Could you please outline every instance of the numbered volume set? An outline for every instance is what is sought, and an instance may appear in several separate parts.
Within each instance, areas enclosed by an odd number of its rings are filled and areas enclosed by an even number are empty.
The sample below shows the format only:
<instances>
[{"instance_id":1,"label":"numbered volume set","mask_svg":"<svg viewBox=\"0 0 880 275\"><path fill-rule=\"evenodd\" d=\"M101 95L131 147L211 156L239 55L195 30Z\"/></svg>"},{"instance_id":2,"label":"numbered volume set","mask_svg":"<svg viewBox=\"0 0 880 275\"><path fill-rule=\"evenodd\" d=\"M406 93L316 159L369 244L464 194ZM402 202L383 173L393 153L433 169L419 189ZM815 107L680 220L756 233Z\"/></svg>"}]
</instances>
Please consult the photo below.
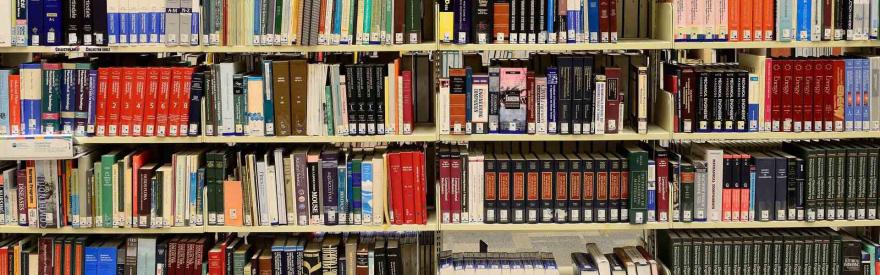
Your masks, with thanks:
<instances>
[{"instance_id":1,"label":"numbered volume set","mask_svg":"<svg viewBox=\"0 0 880 275\"><path fill-rule=\"evenodd\" d=\"M492 59L486 67L480 61L480 55L446 53L441 58L441 77L439 81L440 134L615 134L627 131L647 134L648 126L649 99L655 90L657 78L650 63L656 61L653 54L583 54L561 55L533 54L523 59Z\"/></svg>"},{"instance_id":2,"label":"numbered volume set","mask_svg":"<svg viewBox=\"0 0 880 275\"><path fill-rule=\"evenodd\" d=\"M659 176L668 171L666 152L661 148L646 144L557 144L525 143L506 146L498 145L441 148L439 155L439 169L441 222L446 223L605 223L627 222L635 224L668 220L669 207L667 183L669 178Z\"/></svg>"},{"instance_id":3,"label":"numbered volume set","mask_svg":"<svg viewBox=\"0 0 880 275\"><path fill-rule=\"evenodd\" d=\"M470 0L439 1L438 25L438 38L442 43L470 44L502 43L523 44L607 43L615 43L621 38L638 38L647 39L650 35L649 11L652 4L647 1L588 0L569 1L565 0L542 0L538 1L506 0L480 1Z\"/></svg>"},{"instance_id":4,"label":"numbered volume set","mask_svg":"<svg viewBox=\"0 0 880 275\"><path fill-rule=\"evenodd\" d=\"M213 163L216 173L207 182L208 210L208 225L244 226L307 225L349 225L426 224L428 219L427 200L426 162L424 150L417 146L402 146L376 149L319 147L278 148L244 147L236 150L222 151L210 151L206 153L208 170Z\"/></svg>"},{"instance_id":5,"label":"numbered volume set","mask_svg":"<svg viewBox=\"0 0 880 275\"><path fill-rule=\"evenodd\" d=\"M796 1L774 0L714 0L708 1L686 0L673 0L674 10L674 32L676 41L820 41L843 40L876 40L880 31L880 5L876 1L862 0L814 0Z\"/></svg>"}]
</instances>

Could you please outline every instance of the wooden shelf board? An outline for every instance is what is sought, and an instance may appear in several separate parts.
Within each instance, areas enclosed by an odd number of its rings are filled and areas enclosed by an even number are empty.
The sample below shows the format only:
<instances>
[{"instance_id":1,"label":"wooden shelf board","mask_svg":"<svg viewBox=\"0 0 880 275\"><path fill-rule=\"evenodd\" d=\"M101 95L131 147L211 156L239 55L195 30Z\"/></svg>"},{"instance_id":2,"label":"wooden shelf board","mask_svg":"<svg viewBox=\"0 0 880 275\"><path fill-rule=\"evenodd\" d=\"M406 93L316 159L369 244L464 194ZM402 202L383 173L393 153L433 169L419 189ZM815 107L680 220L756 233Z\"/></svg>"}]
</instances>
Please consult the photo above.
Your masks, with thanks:
<instances>
[{"instance_id":1,"label":"wooden shelf board","mask_svg":"<svg viewBox=\"0 0 880 275\"><path fill-rule=\"evenodd\" d=\"M204 137L204 142L209 143L340 143L363 142L431 142L437 140L437 136L433 126L416 126L411 135L383 135L361 136L306 136L260 137L238 136L208 136Z\"/></svg>"},{"instance_id":2,"label":"wooden shelf board","mask_svg":"<svg viewBox=\"0 0 880 275\"><path fill-rule=\"evenodd\" d=\"M189 136L185 137L75 137L75 143L80 144L138 144L161 143L165 144L172 143L201 143L203 138L204 137L198 136L192 137Z\"/></svg>"},{"instance_id":3,"label":"wooden shelf board","mask_svg":"<svg viewBox=\"0 0 880 275\"><path fill-rule=\"evenodd\" d=\"M0 226L0 233L7 234L7 233L28 234L200 234L205 232L205 228L201 226L183 227L153 228L74 228L70 227L58 228L36 228L20 226Z\"/></svg>"},{"instance_id":4,"label":"wooden shelf board","mask_svg":"<svg viewBox=\"0 0 880 275\"><path fill-rule=\"evenodd\" d=\"M866 138L880 138L880 132L867 132L864 131L860 132L802 132L798 133L790 132L759 132L737 133L672 133L672 140L766 140L770 139L779 140L798 140L821 139L843 139Z\"/></svg>"},{"instance_id":5,"label":"wooden shelf board","mask_svg":"<svg viewBox=\"0 0 880 275\"><path fill-rule=\"evenodd\" d=\"M646 39L644 40L621 40L616 43L589 43L567 44L445 44L439 44L438 49L452 51L471 51L492 50L499 51L503 50L518 51L522 50L535 51L581 51L604 50L652 49L668 49L672 48L672 42L662 40Z\"/></svg>"},{"instance_id":6,"label":"wooden shelf board","mask_svg":"<svg viewBox=\"0 0 880 275\"><path fill-rule=\"evenodd\" d=\"M811 222L805 221L778 221L756 222L674 222L670 224L672 229L706 229L729 228L793 228L816 227L850 227L873 226L880 226L880 220L857 220L853 221L845 220L838 220L834 221L815 221Z\"/></svg>"},{"instance_id":7,"label":"wooden shelf board","mask_svg":"<svg viewBox=\"0 0 880 275\"><path fill-rule=\"evenodd\" d=\"M409 44L385 45L334 45L302 46L295 45L285 46L217 46L205 47L205 52L218 53L237 53L260 52L376 52L383 51L387 52L406 51L433 51L437 49L436 43Z\"/></svg>"},{"instance_id":8,"label":"wooden shelf board","mask_svg":"<svg viewBox=\"0 0 880 275\"><path fill-rule=\"evenodd\" d=\"M867 41L793 41L789 42L769 41L743 42L673 42L673 49L740 49L763 48L827 48L850 47L880 47L880 41L873 40Z\"/></svg>"},{"instance_id":9,"label":"wooden shelf board","mask_svg":"<svg viewBox=\"0 0 880 275\"><path fill-rule=\"evenodd\" d=\"M602 223L558 224L553 223L549 224L440 224L440 231L455 231L470 232L493 231L514 231L537 232L570 231L601 230L636 230L659 229L664 229L669 228L668 223L654 223L640 224L618 223Z\"/></svg>"},{"instance_id":10,"label":"wooden shelf board","mask_svg":"<svg viewBox=\"0 0 880 275\"><path fill-rule=\"evenodd\" d=\"M38 46L16 47L0 47L0 53L62 53L66 52L87 53L149 53L172 52L203 52L207 48L204 46L175 46L153 45L143 45L141 46Z\"/></svg>"},{"instance_id":11,"label":"wooden shelf board","mask_svg":"<svg viewBox=\"0 0 880 275\"><path fill-rule=\"evenodd\" d=\"M299 232L385 232L408 231L435 231L439 230L437 220L435 216L431 215L428 219L427 223L422 225L336 225L332 226L326 225L314 225L300 226L294 225L272 226L206 226L204 231L215 233L227 233L231 232L240 233L276 233Z\"/></svg>"},{"instance_id":12,"label":"wooden shelf board","mask_svg":"<svg viewBox=\"0 0 880 275\"><path fill-rule=\"evenodd\" d=\"M449 135L445 134L440 136L440 141L600 141L623 140L666 140L670 138L670 133L657 126L650 125L647 134L637 134L632 129L627 128L617 134L591 135L560 135L556 134L552 135L518 134L485 134L463 135Z\"/></svg>"}]
</instances>

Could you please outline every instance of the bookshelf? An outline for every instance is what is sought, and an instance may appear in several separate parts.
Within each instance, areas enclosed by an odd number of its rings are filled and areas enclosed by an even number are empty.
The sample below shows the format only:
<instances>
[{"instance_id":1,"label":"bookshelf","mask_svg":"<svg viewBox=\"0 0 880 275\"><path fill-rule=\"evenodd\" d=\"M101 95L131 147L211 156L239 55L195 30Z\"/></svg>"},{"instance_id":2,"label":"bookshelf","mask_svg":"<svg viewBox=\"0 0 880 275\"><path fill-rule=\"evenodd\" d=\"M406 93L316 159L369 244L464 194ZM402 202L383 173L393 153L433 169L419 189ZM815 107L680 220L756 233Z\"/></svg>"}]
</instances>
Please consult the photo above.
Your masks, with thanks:
<instances>
[{"instance_id":1,"label":"bookshelf","mask_svg":"<svg viewBox=\"0 0 880 275\"><path fill-rule=\"evenodd\" d=\"M446 232L474 232L497 231L541 232L568 232L585 231L638 230L665 229L670 228L669 223L654 223L640 224L618 223L581 223L577 224L573 223L560 224L552 223L541 223L539 224L440 224L440 230Z\"/></svg>"},{"instance_id":2,"label":"bookshelf","mask_svg":"<svg viewBox=\"0 0 880 275\"><path fill-rule=\"evenodd\" d=\"M672 42L673 49L749 49L772 48L843 48L880 47L880 41L874 40L867 40L865 41L793 41L789 42L769 41L745 42Z\"/></svg>"},{"instance_id":3,"label":"bookshelf","mask_svg":"<svg viewBox=\"0 0 880 275\"><path fill-rule=\"evenodd\" d=\"M774 221L762 222L758 221L746 222L691 222L687 223L683 222L674 222L669 224L669 229L701 229L742 228L793 228L816 227L853 227L876 226L880 226L880 220L836 220L834 221Z\"/></svg>"},{"instance_id":4,"label":"bookshelf","mask_svg":"<svg viewBox=\"0 0 880 275\"><path fill-rule=\"evenodd\" d=\"M468 44L464 45L452 44L439 44L437 49L445 51L541 51L589 51L608 50L667 49L672 48L672 42L656 39L639 40L633 39L624 39L614 43L590 43L568 44Z\"/></svg>"},{"instance_id":5,"label":"bookshelf","mask_svg":"<svg viewBox=\"0 0 880 275\"><path fill-rule=\"evenodd\" d=\"M604 141L625 140L629 141L648 140L668 140L671 133L658 126L650 125L647 132L643 134L637 133L630 128L626 128L617 134L591 135L570 135L527 134L483 134L461 135L444 134L439 136L439 141L497 141L501 142L516 141Z\"/></svg>"},{"instance_id":6,"label":"bookshelf","mask_svg":"<svg viewBox=\"0 0 880 275\"><path fill-rule=\"evenodd\" d=\"M185 143L187 144L192 143L203 143L203 137L75 137L74 140L76 144L162 144Z\"/></svg>"},{"instance_id":7,"label":"bookshelf","mask_svg":"<svg viewBox=\"0 0 880 275\"><path fill-rule=\"evenodd\" d=\"M29 227L4 225L6 226L0 226L0 234L24 233L41 234L105 234L109 235L126 234L198 234L205 233L205 228L201 226L183 227L153 228L74 228L70 227L58 228L33 228Z\"/></svg>"},{"instance_id":8,"label":"bookshelf","mask_svg":"<svg viewBox=\"0 0 880 275\"><path fill-rule=\"evenodd\" d=\"M852 132L801 132L797 133L793 132L754 132L732 133L672 133L672 140L800 140L823 139L848 139L871 138L880 138L880 132L870 131L854 131Z\"/></svg>"},{"instance_id":9,"label":"bookshelf","mask_svg":"<svg viewBox=\"0 0 880 275\"><path fill-rule=\"evenodd\" d=\"M303 232L387 232L410 231L436 231L440 229L436 215L430 215L427 223L423 225L331 225L314 225L298 226L294 225L278 226L205 226L204 231L210 233L280 233Z\"/></svg>"},{"instance_id":10,"label":"bookshelf","mask_svg":"<svg viewBox=\"0 0 880 275\"><path fill-rule=\"evenodd\" d=\"M364 142L432 142L437 141L437 134L433 126L421 125L417 125L413 130L412 134L408 135L375 135L353 136L294 136L272 137L225 136L207 136L203 137L203 143L341 143Z\"/></svg>"}]
</instances>

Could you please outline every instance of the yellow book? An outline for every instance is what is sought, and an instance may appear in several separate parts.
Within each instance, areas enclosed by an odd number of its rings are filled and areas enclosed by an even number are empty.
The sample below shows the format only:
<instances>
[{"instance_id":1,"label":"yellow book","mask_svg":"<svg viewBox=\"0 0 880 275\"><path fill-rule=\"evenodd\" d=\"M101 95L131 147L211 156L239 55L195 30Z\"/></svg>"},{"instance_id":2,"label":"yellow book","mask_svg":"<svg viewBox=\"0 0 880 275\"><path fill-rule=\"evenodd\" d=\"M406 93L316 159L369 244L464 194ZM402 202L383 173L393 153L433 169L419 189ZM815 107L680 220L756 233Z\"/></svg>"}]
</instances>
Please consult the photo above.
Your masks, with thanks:
<instances>
[{"instance_id":1,"label":"yellow book","mask_svg":"<svg viewBox=\"0 0 880 275\"><path fill-rule=\"evenodd\" d=\"M439 0L438 31L437 35L441 42L447 43L451 43L454 39L454 18L453 5L452 0Z\"/></svg>"}]
</instances>

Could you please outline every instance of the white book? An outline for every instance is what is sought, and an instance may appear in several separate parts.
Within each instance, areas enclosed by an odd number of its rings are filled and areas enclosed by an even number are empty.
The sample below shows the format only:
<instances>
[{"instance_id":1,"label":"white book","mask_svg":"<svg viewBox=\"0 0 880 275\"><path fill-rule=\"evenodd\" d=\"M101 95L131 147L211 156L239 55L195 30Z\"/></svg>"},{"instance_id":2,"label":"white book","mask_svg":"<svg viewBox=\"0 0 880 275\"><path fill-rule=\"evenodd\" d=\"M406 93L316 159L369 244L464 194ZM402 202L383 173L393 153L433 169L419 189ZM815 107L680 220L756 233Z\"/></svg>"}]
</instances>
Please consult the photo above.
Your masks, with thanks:
<instances>
[{"instance_id":1,"label":"white book","mask_svg":"<svg viewBox=\"0 0 880 275\"><path fill-rule=\"evenodd\" d=\"M548 115L547 88L547 77L535 77L535 91L536 99L535 121L536 119L535 132L538 134L547 134Z\"/></svg>"},{"instance_id":2,"label":"white book","mask_svg":"<svg viewBox=\"0 0 880 275\"><path fill-rule=\"evenodd\" d=\"M165 194L174 194L174 205L173 203L174 211L173 222L174 226L184 226L184 219L183 215L185 212L184 208L189 206L183 203L185 196L185 192L189 176L187 172L187 162L188 156L187 152L182 152L180 153L175 153L172 157L172 164L174 168L173 172L174 180L174 192Z\"/></svg>"},{"instance_id":3,"label":"white book","mask_svg":"<svg viewBox=\"0 0 880 275\"><path fill-rule=\"evenodd\" d=\"M282 16L281 25L281 32L276 37L276 45L288 45L289 41L290 28L292 28L288 22L292 21L291 17L292 15L291 4L291 0L283 0L282 7L283 9L281 12ZM276 0L281 2L282 0Z\"/></svg>"},{"instance_id":4,"label":"white book","mask_svg":"<svg viewBox=\"0 0 880 275\"><path fill-rule=\"evenodd\" d=\"M271 225L275 225L279 224L279 217L277 201L277 196L275 195L278 191L277 186L275 175L277 171L275 165L267 165L267 170L266 181L267 179L266 190L267 204L269 221ZM269 157L267 154L267 164Z\"/></svg>"},{"instance_id":5,"label":"white book","mask_svg":"<svg viewBox=\"0 0 880 275\"><path fill-rule=\"evenodd\" d=\"M722 202L723 158L723 150L710 144L699 144L694 146L694 150L695 156L700 158L706 161L708 191L706 195L708 211L708 215L707 219L710 221L720 221L722 218Z\"/></svg>"},{"instance_id":6,"label":"white book","mask_svg":"<svg viewBox=\"0 0 880 275\"><path fill-rule=\"evenodd\" d=\"M285 160L289 163L285 164L290 173L284 174L285 180L284 188L285 192L285 207L287 211L286 217L288 225L301 225L298 218L297 203L296 198L297 194L296 187L296 178L297 172L294 154L298 152L291 152ZM305 149L303 148L301 152L305 155Z\"/></svg>"},{"instance_id":7,"label":"white book","mask_svg":"<svg viewBox=\"0 0 880 275\"><path fill-rule=\"evenodd\" d=\"M603 75L596 75L594 104L595 108L594 115L594 134L601 135L605 133L605 117L606 81L606 77Z\"/></svg>"},{"instance_id":8,"label":"white book","mask_svg":"<svg viewBox=\"0 0 880 275\"><path fill-rule=\"evenodd\" d=\"M396 118L399 114L395 103L396 93L398 93L395 72L396 67L394 63L390 63L388 66L388 77L386 77L387 84L386 86L388 90L385 97L386 122L385 129L386 134L397 134L397 129Z\"/></svg>"},{"instance_id":9,"label":"white book","mask_svg":"<svg viewBox=\"0 0 880 275\"><path fill-rule=\"evenodd\" d=\"M598 270L600 275L611 275L611 271L610 264L607 258L603 255L601 251L595 243L588 243L586 246L586 251L587 255L595 264Z\"/></svg>"},{"instance_id":10,"label":"white book","mask_svg":"<svg viewBox=\"0 0 880 275\"><path fill-rule=\"evenodd\" d=\"M287 218L285 197L286 198L285 184L284 167L283 163L284 155L284 149L280 148L276 148L273 153L273 161L275 169L274 180L276 191L269 196L275 196L278 222L279 225L284 225L288 224Z\"/></svg>"},{"instance_id":11,"label":"white book","mask_svg":"<svg viewBox=\"0 0 880 275\"><path fill-rule=\"evenodd\" d=\"M175 194L175 188L173 178L174 178L173 171L173 166L169 165L164 165L158 170L163 172L163 183L162 190L163 194L161 202L157 202L163 204L162 218L157 223L159 227L169 227L174 224L173 207L177 204L178 200L171 194Z\"/></svg>"},{"instance_id":12,"label":"white book","mask_svg":"<svg viewBox=\"0 0 880 275\"><path fill-rule=\"evenodd\" d=\"M372 225L380 225L384 224L384 219L386 206L387 182L387 176L385 168L385 160L382 154L375 154L372 159L373 171L373 208Z\"/></svg>"},{"instance_id":13,"label":"white book","mask_svg":"<svg viewBox=\"0 0 880 275\"><path fill-rule=\"evenodd\" d=\"M343 136L348 135L349 130L348 129L348 118L347 95L347 91L348 87L347 82L345 75L337 74L339 79L339 86L336 93L334 93L337 97L334 101L334 114L335 116L334 121L336 124L335 130L337 135ZM337 67L337 72L339 69L338 65L333 65Z\"/></svg>"},{"instance_id":14,"label":"white book","mask_svg":"<svg viewBox=\"0 0 880 275\"><path fill-rule=\"evenodd\" d=\"M637 86L637 97L638 95L637 104L637 119L638 117L637 133L643 134L647 133L648 107L649 102L648 101L648 67L638 67ZM621 110L623 110L625 104L621 104ZM622 130L622 125L617 128ZM618 121L623 121L623 119Z\"/></svg>"},{"instance_id":15,"label":"white book","mask_svg":"<svg viewBox=\"0 0 880 275\"><path fill-rule=\"evenodd\" d=\"M823 4L821 0L811 0L811 20L810 24L811 28L811 34L810 41L820 41L822 36L822 4Z\"/></svg>"},{"instance_id":16,"label":"white book","mask_svg":"<svg viewBox=\"0 0 880 275\"><path fill-rule=\"evenodd\" d=\"M235 133L235 125L234 118L235 114L234 109L233 80L234 75L237 70L235 64L236 63L220 63L218 72L220 76L219 78L220 98L221 103L220 106L220 110L215 111L221 115L221 121L219 127L220 135Z\"/></svg>"},{"instance_id":17,"label":"white book","mask_svg":"<svg viewBox=\"0 0 880 275\"><path fill-rule=\"evenodd\" d=\"M257 166L256 170L257 174L256 179L257 185L256 192L256 201L255 201L258 212L253 212L258 215L259 225L264 226L271 225L269 217L268 198L267 192L268 168L265 161L257 161Z\"/></svg>"},{"instance_id":18,"label":"white book","mask_svg":"<svg viewBox=\"0 0 880 275\"><path fill-rule=\"evenodd\" d=\"M447 78L442 78L438 80L439 84L438 113L438 117L440 118L440 122L439 128L440 134L446 135L450 134L450 121L448 110L449 106L450 86L450 80Z\"/></svg>"},{"instance_id":19,"label":"white book","mask_svg":"<svg viewBox=\"0 0 880 275\"><path fill-rule=\"evenodd\" d=\"M876 39L880 38L880 4L876 1L870 1L870 12L869 33L870 39Z\"/></svg>"},{"instance_id":20,"label":"white book","mask_svg":"<svg viewBox=\"0 0 880 275\"><path fill-rule=\"evenodd\" d=\"M0 0L0 47L8 47L12 46L13 34L13 20L12 20L15 16L13 12L13 4L12 0Z\"/></svg>"}]
</instances>

